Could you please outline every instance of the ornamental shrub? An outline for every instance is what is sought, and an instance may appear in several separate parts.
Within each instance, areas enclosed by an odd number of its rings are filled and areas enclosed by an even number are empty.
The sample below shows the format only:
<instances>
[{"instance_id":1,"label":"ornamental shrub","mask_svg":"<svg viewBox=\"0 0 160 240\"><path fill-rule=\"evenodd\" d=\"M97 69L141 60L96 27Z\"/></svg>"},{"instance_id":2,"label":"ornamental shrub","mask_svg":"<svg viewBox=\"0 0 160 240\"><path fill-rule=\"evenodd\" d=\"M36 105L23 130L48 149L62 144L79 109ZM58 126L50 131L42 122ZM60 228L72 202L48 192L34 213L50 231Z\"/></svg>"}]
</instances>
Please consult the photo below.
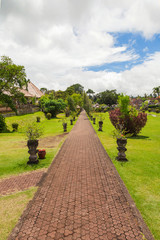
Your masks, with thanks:
<instances>
[{"instance_id":1,"label":"ornamental shrub","mask_svg":"<svg viewBox=\"0 0 160 240\"><path fill-rule=\"evenodd\" d=\"M12 123L13 132L16 131L18 131L18 128L19 124L17 123Z\"/></svg>"},{"instance_id":2,"label":"ornamental shrub","mask_svg":"<svg viewBox=\"0 0 160 240\"><path fill-rule=\"evenodd\" d=\"M44 112L47 113L51 113L52 117L56 117L57 114L61 112L61 111L65 109L66 105L66 103L61 99L55 100L51 100L49 99L45 102L44 107Z\"/></svg>"},{"instance_id":3,"label":"ornamental shrub","mask_svg":"<svg viewBox=\"0 0 160 240\"><path fill-rule=\"evenodd\" d=\"M52 115L50 114L52 113L47 113L46 116L47 119L50 120Z\"/></svg>"},{"instance_id":4,"label":"ornamental shrub","mask_svg":"<svg viewBox=\"0 0 160 240\"><path fill-rule=\"evenodd\" d=\"M115 128L123 131L127 134L137 135L145 125L147 121L147 114L143 112L137 112L136 109L129 105L129 100L127 105L127 97L125 101L119 101L119 108L114 109L116 110L111 110L109 113L109 115L111 122L114 126ZM125 96L122 95L118 98L123 98L127 96ZM124 106L122 106L123 104L124 102Z\"/></svg>"},{"instance_id":5,"label":"ornamental shrub","mask_svg":"<svg viewBox=\"0 0 160 240\"><path fill-rule=\"evenodd\" d=\"M7 127L6 126L5 119L1 113L0 116L0 133L6 130Z\"/></svg>"}]
</instances>

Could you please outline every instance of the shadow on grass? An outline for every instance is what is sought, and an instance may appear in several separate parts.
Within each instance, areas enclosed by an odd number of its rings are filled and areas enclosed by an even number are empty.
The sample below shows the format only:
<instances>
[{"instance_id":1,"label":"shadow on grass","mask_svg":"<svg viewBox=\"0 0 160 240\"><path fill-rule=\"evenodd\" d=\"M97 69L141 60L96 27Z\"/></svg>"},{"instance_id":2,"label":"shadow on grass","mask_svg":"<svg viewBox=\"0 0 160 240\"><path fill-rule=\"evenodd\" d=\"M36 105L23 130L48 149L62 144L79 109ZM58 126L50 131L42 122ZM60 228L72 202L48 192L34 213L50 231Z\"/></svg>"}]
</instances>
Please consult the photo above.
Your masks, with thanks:
<instances>
[{"instance_id":1,"label":"shadow on grass","mask_svg":"<svg viewBox=\"0 0 160 240\"><path fill-rule=\"evenodd\" d=\"M138 136L133 136L127 138L129 139L138 139L151 140L148 136L145 136L142 135Z\"/></svg>"}]
</instances>

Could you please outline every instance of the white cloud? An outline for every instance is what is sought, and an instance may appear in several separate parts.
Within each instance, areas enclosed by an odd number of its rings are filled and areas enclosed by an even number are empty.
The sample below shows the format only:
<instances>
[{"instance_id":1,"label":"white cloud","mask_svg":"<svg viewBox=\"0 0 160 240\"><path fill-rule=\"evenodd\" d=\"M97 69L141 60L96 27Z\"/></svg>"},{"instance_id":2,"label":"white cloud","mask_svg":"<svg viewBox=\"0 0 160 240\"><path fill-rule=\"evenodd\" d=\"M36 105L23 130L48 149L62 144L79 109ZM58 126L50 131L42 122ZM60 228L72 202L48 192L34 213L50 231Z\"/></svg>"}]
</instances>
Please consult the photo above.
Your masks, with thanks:
<instances>
[{"instance_id":1,"label":"white cloud","mask_svg":"<svg viewBox=\"0 0 160 240\"><path fill-rule=\"evenodd\" d=\"M146 38L150 38L156 33L160 33L160 2L156 0L134 0L103 0L99 1L95 0L83 0L79 1L71 0L60 0L56 1L50 0L38 0L34 1L30 0L2 0L2 7L0 10L0 55L7 55L11 57L15 63L24 65L28 76L37 86L55 90L64 89L73 83L79 82L87 88L94 88L95 91L101 91L105 89L118 89L118 91L124 91L129 94L145 92L149 92L159 81L158 70L159 53L157 53L150 58L145 63L120 73L115 73L83 71L83 67L101 65L106 63L136 61L139 57L134 50L129 50L127 45L115 47L116 39L108 32L140 32ZM134 41L129 45L134 47Z\"/></svg>"}]
</instances>

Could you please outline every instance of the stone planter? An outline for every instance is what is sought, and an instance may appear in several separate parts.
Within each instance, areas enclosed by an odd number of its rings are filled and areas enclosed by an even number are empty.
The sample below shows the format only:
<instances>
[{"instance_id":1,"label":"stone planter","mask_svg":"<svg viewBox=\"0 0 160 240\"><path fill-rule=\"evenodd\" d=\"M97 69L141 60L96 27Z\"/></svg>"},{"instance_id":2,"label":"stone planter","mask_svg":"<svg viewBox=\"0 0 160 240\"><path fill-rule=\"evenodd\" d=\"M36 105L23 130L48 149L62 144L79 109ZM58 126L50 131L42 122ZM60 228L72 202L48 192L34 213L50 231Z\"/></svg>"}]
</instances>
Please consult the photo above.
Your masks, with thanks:
<instances>
[{"instance_id":1,"label":"stone planter","mask_svg":"<svg viewBox=\"0 0 160 240\"><path fill-rule=\"evenodd\" d=\"M63 126L64 132L67 132L67 123L63 123Z\"/></svg>"},{"instance_id":2,"label":"stone planter","mask_svg":"<svg viewBox=\"0 0 160 240\"><path fill-rule=\"evenodd\" d=\"M125 147L127 143L127 139L125 138L117 138L117 143L118 147L117 148L119 152L118 151L118 156L115 158L119 161L128 161L126 157L125 151L127 151L126 147Z\"/></svg>"},{"instance_id":3,"label":"stone planter","mask_svg":"<svg viewBox=\"0 0 160 240\"><path fill-rule=\"evenodd\" d=\"M43 150L39 150L38 153L39 159L44 159L46 154L46 152L43 148Z\"/></svg>"},{"instance_id":4,"label":"stone planter","mask_svg":"<svg viewBox=\"0 0 160 240\"><path fill-rule=\"evenodd\" d=\"M40 117L37 117L37 122L40 122Z\"/></svg>"},{"instance_id":5,"label":"stone planter","mask_svg":"<svg viewBox=\"0 0 160 240\"><path fill-rule=\"evenodd\" d=\"M36 164L40 161L37 159L37 155L38 149L37 151L38 144L38 140L28 140L27 143L27 145L29 149L28 153L30 154L29 161L28 160L27 164Z\"/></svg>"},{"instance_id":6,"label":"stone planter","mask_svg":"<svg viewBox=\"0 0 160 240\"><path fill-rule=\"evenodd\" d=\"M95 122L96 118L93 118L93 124L95 124Z\"/></svg>"},{"instance_id":7,"label":"stone planter","mask_svg":"<svg viewBox=\"0 0 160 240\"><path fill-rule=\"evenodd\" d=\"M99 121L99 127L98 131L102 131L103 121Z\"/></svg>"},{"instance_id":8,"label":"stone planter","mask_svg":"<svg viewBox=\"0 0 160 240\"><path fill-rule=\"evenodd\" d=\"M73 125L73 119L70 119L70 124Z\"/></svg>"}]
</instances>

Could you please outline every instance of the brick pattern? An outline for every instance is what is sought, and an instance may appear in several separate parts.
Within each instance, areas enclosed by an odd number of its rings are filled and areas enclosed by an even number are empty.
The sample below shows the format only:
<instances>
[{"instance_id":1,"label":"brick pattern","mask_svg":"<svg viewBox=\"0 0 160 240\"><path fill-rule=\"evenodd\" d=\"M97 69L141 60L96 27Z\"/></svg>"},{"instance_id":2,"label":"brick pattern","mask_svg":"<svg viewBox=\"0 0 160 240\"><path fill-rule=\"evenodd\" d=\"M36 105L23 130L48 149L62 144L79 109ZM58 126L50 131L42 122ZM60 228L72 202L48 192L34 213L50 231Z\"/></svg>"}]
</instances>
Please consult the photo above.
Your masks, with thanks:
<instances>
[{"instance_id":1,"label":"brick pattern","mask_svg":"<svg viewBox=\"0 0 160 240\"><path fill-rule=\"evenodd\" d=\"M14 192L21 191L31 188L29 187L37 186L40 181L40 180L44 173L44 169L42 172L42 170L40 171L33 171L30 173L24 174L18 175L20 176L15 176L5 179L0 180L0 196L13 193Z\"/></svg>"},{"instance_id":2,"label":"brick pattern","mask_svg":"<svg viewBox=\"0 0 160 240\"><path fill-rule=\"evenodd\" d=\"M76 124L67 138L60 151L53 162L41 184L34 198L29 204L26 210L23 214L19 222L8 239L11 240L53 240L135 240L139 240L143 239L143 233L148 240L152 240L153 238L143 221L118 174L111 161L104 149L90 123L84 111L82 112Z\"/></svg>"}]
</instances>

